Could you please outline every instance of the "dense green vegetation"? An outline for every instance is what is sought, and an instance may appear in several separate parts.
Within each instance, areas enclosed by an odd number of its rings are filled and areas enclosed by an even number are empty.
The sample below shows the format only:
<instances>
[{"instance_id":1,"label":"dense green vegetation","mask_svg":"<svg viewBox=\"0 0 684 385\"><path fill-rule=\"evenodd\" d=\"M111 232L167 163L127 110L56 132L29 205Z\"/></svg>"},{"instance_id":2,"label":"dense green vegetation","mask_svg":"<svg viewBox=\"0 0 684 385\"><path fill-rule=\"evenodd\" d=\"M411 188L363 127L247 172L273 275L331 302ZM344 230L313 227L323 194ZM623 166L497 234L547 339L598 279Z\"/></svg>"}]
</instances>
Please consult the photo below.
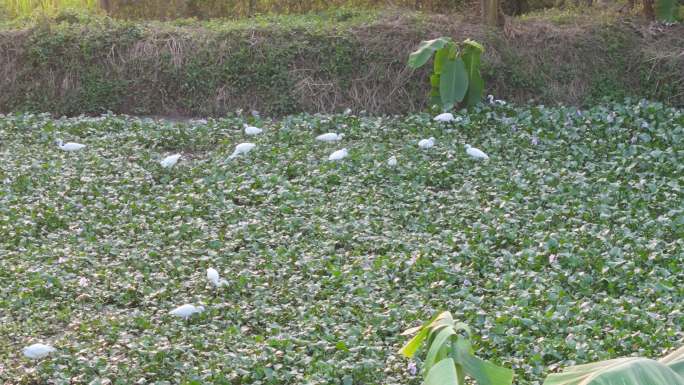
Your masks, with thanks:
<instances>
[{"instance_id":1,"label":"dense green vegetation","mask_svg":"<svg viewBox=\"0 0 684 385\"><path fill-rule=\"evenodd\" d=\"M389 2L385 0L221 0L149 0L141 1L119 0L0 0L0 19L4 16L9 18L28 17L44 14L50 15L67 10L78 10L93 13L107 13L113 17L125 19L170 19L191 17L204 19L213 18L225 18L236 19L261 14L298 14L312 12L323 12L346 7L377 9L389 5L417 10L440 12L449 12L463 9L469 2L462 0L393 0ZM507 9L530 10L554 5L554 1L544 0L508 0L504 3L519 3L517 7L506 6Z\"/></svg>"},{"instance_id":2,"label":"dense green vegetation","mask_svg":"<svg viewBox=\"0 0 684 385\"><path fill-rule=\"evenodd\" d=\"M419 384L407 360L396 353L407 339L398 334L444 309L472 327L476 355L515 371L517 385L540 384L546 374L563 366L635 354L656 358L681 345L684 334L684 185L684 112L656 102L599 105L593 108L482 106L451 127L435 123L430 116L374 117L359 115L295 115L276 121L252 121L265 130L249 155L226 162L235 144L247 140L241 132L243 117L231 115L218 120L166 123L112 115L95 118L53 119L46 115L13 115L0 117L0 256L0 382L25 384L81 382L219 384ZM59 350L47 359L33 363L21 357L20 348L35 342L51 343ZM182 303L204 304L207 310L186 322L170 317L167 312ZM231 285L214 290L205 279L205 269L214 266ZM313 136L330 130L347 134L337 146L315 142ZM84 143L88 147L72 154L55 147L55 138ZM466 142L487 152L491 159L480 163L465 156ZM162 169L157 161L175 151L184 155L173 169ZM344 146L351 154L341 162L328 162L327 155ZM428 151L416 147L419 138L436 137L437 145ZM399 159L396 168L385 166L391 154Z\"/></svg>"}]
</instances>

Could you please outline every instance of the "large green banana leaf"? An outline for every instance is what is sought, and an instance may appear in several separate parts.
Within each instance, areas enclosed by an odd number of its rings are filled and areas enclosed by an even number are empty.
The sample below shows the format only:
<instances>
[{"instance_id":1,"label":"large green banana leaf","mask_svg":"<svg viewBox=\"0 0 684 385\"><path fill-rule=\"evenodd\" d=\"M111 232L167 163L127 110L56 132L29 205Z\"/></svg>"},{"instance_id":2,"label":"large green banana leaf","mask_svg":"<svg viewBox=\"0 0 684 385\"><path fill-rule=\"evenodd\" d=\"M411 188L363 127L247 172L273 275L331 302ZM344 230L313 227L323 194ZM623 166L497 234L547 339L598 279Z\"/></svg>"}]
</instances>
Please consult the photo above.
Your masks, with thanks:
<instances>
[{"instance_id":1,"label":"large green banana leaf","mask_svg":"<svg viewBox=\"0 0 684 385\"><path fill-rule=\"evenodd\" d=\"M616 359L567 368L563 373L549 375L543 385L684 385L684 347L658 361L645 358L639 358L633 357Z\"/></svg>"}]
</instances>

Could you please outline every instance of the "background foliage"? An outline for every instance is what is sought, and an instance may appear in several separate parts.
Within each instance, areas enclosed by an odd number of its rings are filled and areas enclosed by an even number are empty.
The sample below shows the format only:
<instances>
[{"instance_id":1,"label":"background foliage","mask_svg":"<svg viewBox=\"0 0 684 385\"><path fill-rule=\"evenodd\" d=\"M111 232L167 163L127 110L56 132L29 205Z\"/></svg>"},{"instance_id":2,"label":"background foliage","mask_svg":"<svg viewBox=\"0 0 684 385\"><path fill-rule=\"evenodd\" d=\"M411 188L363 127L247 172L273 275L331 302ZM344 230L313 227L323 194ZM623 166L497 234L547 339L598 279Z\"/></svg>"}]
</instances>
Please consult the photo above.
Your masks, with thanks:
<instances>
[{"instance_id":1,"label":"background foliage","mask_svg":"<svg viewBox=\"0 0 684 385\"><path fill-rule=\"evenodd\" d=\"M92 12L106 10L111 16L129 19L171 19L181 17L214 18L220 17L233 19L263 13L291 14L323 11L344 7L352 7L369 9L391 7L438 12L453 12L472 6L472 1L460 0L290 0L126 0L0 0L0 9L4 9L9 17L27 16L37 12L44 12L51 14L59 10L88 10ZM504 5L506 9L516 14L560 4L556 1L546 0L507 0Z\"/></svg>"},{"instance_id":2,"label":"background foliage","mask_svg":"<svg viewBox=\"0 0 684 385\"><path fill-rule=\"evenodd\" d=\"M221 115L237 109L255 109L274 116L302 111L331 112L352 108L377 113L396 113L420 110L426 106L428 68L415 73L406 66L408 55L426 36L450 36L459 41L471 37L488 47L482 59L482 74L487 85L485 93L516 102L590 104L607 97L614 100L640 95L675 105L684 105L684 57L676 54L684 49L684 26L674 26L666 33L655 37L616 19L585 18L565 13L545 15L543 20L530 17L517 21L512 38L489 32L481 26L455 16L446 24L444 17L410 13L339 11L317 15L261 17L233 22L178 21L170 23L130 22L66 13L54 19L0 31L0 111L33 110L72 115L110 111L132 114L187 115Z\"/></svg>"}]
</instances>

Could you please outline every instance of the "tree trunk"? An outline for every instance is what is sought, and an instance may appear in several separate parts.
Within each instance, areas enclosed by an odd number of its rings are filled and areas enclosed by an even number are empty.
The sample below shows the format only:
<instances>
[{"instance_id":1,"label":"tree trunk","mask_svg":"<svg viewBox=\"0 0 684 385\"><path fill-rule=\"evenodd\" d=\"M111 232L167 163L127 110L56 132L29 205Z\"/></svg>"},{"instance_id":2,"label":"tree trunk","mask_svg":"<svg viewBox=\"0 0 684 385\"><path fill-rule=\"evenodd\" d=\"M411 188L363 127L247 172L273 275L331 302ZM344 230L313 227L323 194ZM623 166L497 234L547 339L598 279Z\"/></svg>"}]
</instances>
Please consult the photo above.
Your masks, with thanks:
<instances>
[{"instance_id":1,"label":"tree trunk","mask_svg":"<svg viewBox=\"0 0 684 385\"><path fill-rule=\"evenodd\" d=\"M483 23L489 26L497 27L501 25L503 20L502 15L500 9L500 0L481 0L481 8Z\"/></svg>"},{"instance_id":2,"label":"tree trunk","mask_svg":"<svg viewBox=\"0 0 684 385\"><path fill-rule=\"evenodd\" d=\"M99 2L101 9L105 11L105 13L110 14L112 9L111 8L111 1L109 0L99 0Z\"/></svg>"},{"instance_id":3,"label":"tree trunk","mask_svg":"<svg viewBox=\"0 0 684 385\"><path fill-rule=\"evenodd\" d=\"M643 0L643 12L645 17L649 20L654 20L655 18L654 4L654 0Z\"/></svg>"}]
</instances>

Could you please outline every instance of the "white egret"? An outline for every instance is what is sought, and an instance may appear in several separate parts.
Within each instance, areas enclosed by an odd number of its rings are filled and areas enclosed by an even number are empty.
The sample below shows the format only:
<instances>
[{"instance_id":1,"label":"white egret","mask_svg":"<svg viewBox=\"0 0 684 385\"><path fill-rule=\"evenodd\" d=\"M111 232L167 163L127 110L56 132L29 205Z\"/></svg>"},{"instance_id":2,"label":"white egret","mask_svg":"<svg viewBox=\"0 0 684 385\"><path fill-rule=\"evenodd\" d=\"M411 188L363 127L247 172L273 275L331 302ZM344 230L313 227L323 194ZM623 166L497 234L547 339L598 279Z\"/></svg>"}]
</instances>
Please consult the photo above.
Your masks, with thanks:
<instances>
[{"instance_id":1,"label":"white egret","mask_svg":"<svg viewBox=\"0 0 684 385\"><path fill-rule=\"evenodd\" d=\"M388 160L387 162L388 166L393 167L395 167L396 166L398 162L396 156L391 156Z\"/></svg>"},{"instance_id":2,"label":"white egret","mask_svg":"<svg viewBox=\"0 0 684 385\"><path fill-rule=\"evenodd\" d=\"M34 359L39 359L45 357L56 350L54 347L40 343L37 343L24 348L23 348L22 352L27 358Z\"/></svg>"},{"instance_id":3,"label":"white egret","mask_svg":"<svg viewBox=\"0 0 684 385\"><path fill-rule=\"evenodd\" d=\"M169 314L185 319L187 319L196 313L201 313L206 309L202 306L195 306L191 304L184 304L169 312Z\"/></svg>"},{"instance_id":4,"label":"white egret","mask_svg":"<svg viewBox=\"0 0 684 385\"><path fill-rule=\"evenodd\" d=\"M86 145L74 142L69 142L65 143L60 139L56 141L57 146L63 151L72 152L80 150L86 147Z\"/></svg>"},{"instance_id":5,"label":"white egret","mask_svg":"<svg viewBox=\"0 0 684 385\"><path fill-rule=\"evenodd\" d=\"M262 133L263 131L263 129L257 127L244 124L244 131L246 135L251 136L257 135Z\"/></svg>"},{"instance_id":6,"label":"white egret","mask_svg":"<svg viewBox=\"0 0 684 385\"><path fill-rule=\"evenodd\" d=\"M435 138L433 137L431 137L427 139L423 139L418 142L418 146L423 149L428 149L434 146L435 142Z\"/></svg>"},{"instance_id":7,"label":"white egret","mask_svg":"<svg viewBox=\"0 0 684 385\"><path fill-rule=\"evenodd\" d=\"M328 160L333 161L341 160L345 158L348 154L348 150L345 148L343 148L332 153L328 158Z\"/></svg>"},{"instance_id":8,"label":"white egret","mask_svg":"<svg viewBox=\"0 0 684 385\"><path fill-rule=\"evenodd\" d=\"M329 132L331 133L327 133L319 135L315 138L316 140L326 142L334 142L343 139L344 135L345 134L340 134Z\"/></svg>"},{"instance_id":9,"label":"white egret","mask_svg":"<svg viewBox=\"0 0 684 385\"><path fill-rule=\"evenodd\" d=\"M221 279L217 270L213 268L208 268L207 271L207 279L216 287L226 286L229 284L228 283L225 279Z\"/></svg>"},{"instance_id":10,"label":"white egret","mask_svg":"<svg viewBox=\"0 0 684 385\"><path fill-rule=\"evenodd\" d=\"M435 117L434 116L434 121L446 123L453 122L455 119L452 113L445 112L440 114Z\"/></svg>"},{"instance_id":11,"label":"white egret","mask_svg":"<svg viewBox=\"0 0 684 385\"><path fill-rule=\"evenodd\" d=\"M507 103L503 100L495 99L493 95L489 94L487 97L488 102L492 105L496 105L505 106Z\"/></svg>"},{"instance_id":12,"label":"white egret","mask_svg":"<svg viewBox=\"0 0 684 385\"><path fill-rule=\"evenodd\" d=\"M164 168L171 168L178 162L181 157L181 154L175 154L165 157L161 162L160 160L160 165Z\"/></svg>"},{"instance_id":13,"label":"white egret","mask_svg":"<svg viewBox=\"0 0 684 385\"><path fill-rule=\"evenodd\" d=\"M237 157L237 156L242 154L246 154L256 147L257 146L253 143L241 143L236 146L234 151L232 155L228 158L231 159Z\"/></svg>"},{"instance_id":14,"label":"white egret","mask_svg":"<svg viewBox=\"0 0 684 385\"><path fill-rule=\"evenodd\" d=\"M474 159L483 160L489 159L489 156L479 149L471 146L468 144L465 145L466 151L466 153Z\"/></svg>"}]
</instances>

